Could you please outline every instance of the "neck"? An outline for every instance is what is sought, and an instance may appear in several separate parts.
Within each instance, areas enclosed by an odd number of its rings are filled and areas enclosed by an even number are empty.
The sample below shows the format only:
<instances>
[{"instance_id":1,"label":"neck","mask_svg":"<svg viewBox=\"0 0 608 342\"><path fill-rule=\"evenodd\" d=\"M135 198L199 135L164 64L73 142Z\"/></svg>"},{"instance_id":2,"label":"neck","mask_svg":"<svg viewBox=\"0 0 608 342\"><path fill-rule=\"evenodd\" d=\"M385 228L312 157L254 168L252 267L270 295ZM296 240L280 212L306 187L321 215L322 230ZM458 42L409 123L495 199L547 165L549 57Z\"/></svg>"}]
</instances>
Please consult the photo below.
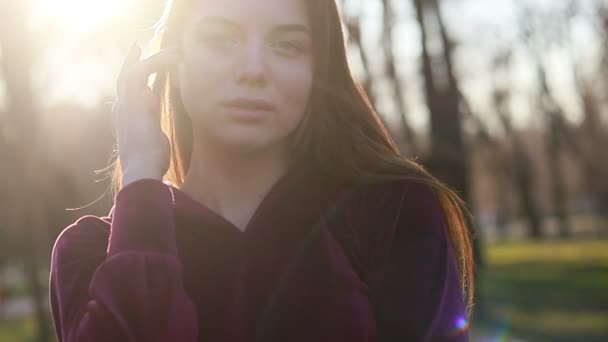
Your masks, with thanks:
<instances>
[{"instance_id":1,"label":"neck","mask_svg":"<svg viewBox=\"0 0 608 342\"><path fill-rule=\"evenodd\" d=\"M262 200L268 192L287 170L286 160L284 151L279 149L260 151L240 151L228 150L205 144L195 142L188 172L180 189L188 194L193 198L225 218L241 230L245 230L247 224Z\"/></svg>"}]
</instances>

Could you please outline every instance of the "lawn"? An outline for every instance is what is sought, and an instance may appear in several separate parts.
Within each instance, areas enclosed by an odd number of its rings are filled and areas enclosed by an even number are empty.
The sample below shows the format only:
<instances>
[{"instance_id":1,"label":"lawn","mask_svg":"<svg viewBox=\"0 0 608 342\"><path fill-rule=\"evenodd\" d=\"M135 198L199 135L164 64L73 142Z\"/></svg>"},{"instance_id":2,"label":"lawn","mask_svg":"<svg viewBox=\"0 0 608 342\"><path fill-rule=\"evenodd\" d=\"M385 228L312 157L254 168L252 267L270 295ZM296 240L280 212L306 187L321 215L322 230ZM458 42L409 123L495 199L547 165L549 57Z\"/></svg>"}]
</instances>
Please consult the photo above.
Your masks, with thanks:
<instances>
[{"instance_id":1,"label":"lawn","mask_svg":"<svg viewBox=\"0 0 608 342\"><path fill-rule=\"evenodd\" d=\"M14 320L8 321L4 320L0 320L0 342L32 342L36 341L36 322L32 319L27 319L15 321Z\"/></svg>"},{"instance_id":2,"label":"lawn","mask_svg":"<svg viewBox=\"0 0 608 342\"><path fill-rule=\"evenodd\" d=\"M608 240L590 241L573 240L569 241L520 242L489 246L486 250L488 265L487 269L480 273L479 304L476 308L476 317L474 326L490 336L489 340L506 340L509 335L528 341L608 341Z\"/></svg>"}]
</instances>

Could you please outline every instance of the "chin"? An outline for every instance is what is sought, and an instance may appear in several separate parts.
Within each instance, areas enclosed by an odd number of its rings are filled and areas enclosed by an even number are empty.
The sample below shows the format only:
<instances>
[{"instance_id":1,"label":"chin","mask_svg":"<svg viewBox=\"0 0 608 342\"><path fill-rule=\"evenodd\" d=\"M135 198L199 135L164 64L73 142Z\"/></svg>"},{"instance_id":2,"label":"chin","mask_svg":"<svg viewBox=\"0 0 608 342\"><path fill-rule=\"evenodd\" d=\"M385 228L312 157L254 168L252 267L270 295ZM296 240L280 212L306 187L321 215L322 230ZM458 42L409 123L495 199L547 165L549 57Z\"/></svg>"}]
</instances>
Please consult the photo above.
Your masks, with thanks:
<instances>
[{"instance_id":1,"label":"chin","mask_svg":"<svg viewBox=\"0 0 608 342\"><path fill-rule=\"evenodd\" d=\"M290 133L295 128L283 126L267 120L259 122L247 122L221 121L217 121L207 122L206 125L201 124L197 133L209 144L214 145L221 149L225 148L229 150L252 152L261 152L277 148L280 148L286 144Z\"/></svg>"},{"instance_id":2,"label":"chin","mask_svg":"<svg viewBox=\"0 0 608 342\"><path fill-rule=\"evenodd\" d=\"M234 149L251 152L267 150L277 147L285 143L285 139L271 135L267 133L258 131L256 132L239 130L239 131L226 132L220 136L217 137L217 142L222 145Z\"/></svg>"}]
</instances>

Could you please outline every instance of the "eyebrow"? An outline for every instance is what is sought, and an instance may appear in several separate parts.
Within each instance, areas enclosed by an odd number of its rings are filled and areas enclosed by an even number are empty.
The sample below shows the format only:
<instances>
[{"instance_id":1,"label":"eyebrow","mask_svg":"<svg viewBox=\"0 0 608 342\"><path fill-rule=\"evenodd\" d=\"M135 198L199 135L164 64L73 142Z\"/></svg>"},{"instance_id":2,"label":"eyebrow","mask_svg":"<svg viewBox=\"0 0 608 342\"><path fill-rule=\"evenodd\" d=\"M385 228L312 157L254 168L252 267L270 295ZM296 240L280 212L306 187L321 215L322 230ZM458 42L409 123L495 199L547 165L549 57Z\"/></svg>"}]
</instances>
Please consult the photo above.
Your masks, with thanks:
<instances>
[{"instance_id":1,"label":"eyebrow","mask_svg":"<svg viewBox=\"0 0 608 342\"><path fill-rule=\"evenodd\" d=\"M236 28L241 26L236 22L228 19L224 17L216 16L207 16L202 18L197 22L197 26L201 26L207 24L218 24L222 26L226 26ZM283 25L278 25L272 28L272 31L277 32L301 32L306 34L311 35L310 29L306 25L298 24L281 24Z\"/></svg>"}]
</instances>

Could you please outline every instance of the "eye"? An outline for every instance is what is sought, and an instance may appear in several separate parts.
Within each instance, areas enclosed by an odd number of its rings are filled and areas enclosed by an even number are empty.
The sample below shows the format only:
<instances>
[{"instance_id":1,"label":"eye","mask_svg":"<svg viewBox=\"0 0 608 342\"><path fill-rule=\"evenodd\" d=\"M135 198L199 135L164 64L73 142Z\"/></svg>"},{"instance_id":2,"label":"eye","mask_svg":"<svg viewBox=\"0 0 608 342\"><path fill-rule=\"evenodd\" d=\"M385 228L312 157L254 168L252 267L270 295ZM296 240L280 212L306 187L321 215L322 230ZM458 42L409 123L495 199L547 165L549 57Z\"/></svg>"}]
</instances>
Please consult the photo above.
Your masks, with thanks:
<instances>
[{"instance_id":1,"label":"eye","mask_svg":"<svg viewBox=\"0 0 608 342\"><path fill-rule=\"evenodd\" d=\"M277 41L270 44L271 47L282 51L291 54L298 54L304 52L304 49L301 44L296 41L284 40L282 41Z\"/></svg>"},{"instance_id":2,"label":"eye","mask_svg":"<svg viewBox=\"0 0 608 342\"><path fill-rule=\"evenodd\" d=\"M202 34L198 37L198 41L207 46L211 48L218 49L229 49L237 46L240 42L236 37L226 34Z\"/></svg>"}]
</instances>

